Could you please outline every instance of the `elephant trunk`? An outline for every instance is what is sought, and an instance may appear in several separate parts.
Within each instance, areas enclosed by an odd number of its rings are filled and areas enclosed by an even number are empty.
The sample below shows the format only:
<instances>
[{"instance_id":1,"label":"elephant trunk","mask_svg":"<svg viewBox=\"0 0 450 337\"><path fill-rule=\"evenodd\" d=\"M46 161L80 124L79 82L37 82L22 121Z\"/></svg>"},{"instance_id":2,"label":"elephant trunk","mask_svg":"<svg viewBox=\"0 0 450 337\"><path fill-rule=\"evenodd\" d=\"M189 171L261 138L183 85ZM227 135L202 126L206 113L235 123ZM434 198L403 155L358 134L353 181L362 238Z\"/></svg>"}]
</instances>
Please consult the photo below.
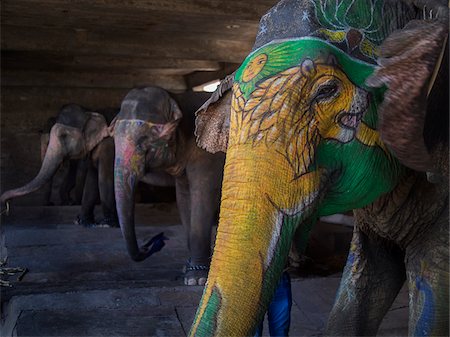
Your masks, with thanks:
<instances>
[{"instance_id":1,"label":"elephant trunk","mask_svg":"<svg viewBox=\"0 0 450 337\"><path fill-rule=\"evenodd\" d=\"M312 204L316 201L317 191L312 178L306 183L292 180L292 171L286 166L284 157L273 154L251 152L243 145L228 148L223 181L221 211L216 242L207 284L190 333L191 336L246 336L253 335L267 308L273 295L284 268L295 231L299 223L309 217ZM279 172L285 172L285 176L281 178Z\"/></svg>"},{"instance_id":2,"label":"elephant trunk","mask_svg":"<svg viewBox=\"0 0 450 337\"><path fill-rule=\"evenodd\" d=\"M43 187L54 175L61 164L64 160L66 154L57 137L50 137L50 141L48 146L39 172L35 178L27 184L21 187L15 189L9 190L5 192L1 195L0 200L2 204L11 199L25 195L33 192Z\"/></svg>"},{"instance_id":3,"label":"elephant trunk","mask_svg":"<svg viewBox=\"0 0 450 337\"><path fill-rule=\"evenodd\" d=\"M144 169L144 162L145 155L141 154L137 152L135 146L121 142L116 140L116 150L114 174L114 183L117 212L122 233L126 242L127 249L130 256L135 262L142 261L148 257L145 251L141 250L137 243L135 228L134 210L135 206L135 190L137 183L143 175Z\"/></svg>"}]
</instances>

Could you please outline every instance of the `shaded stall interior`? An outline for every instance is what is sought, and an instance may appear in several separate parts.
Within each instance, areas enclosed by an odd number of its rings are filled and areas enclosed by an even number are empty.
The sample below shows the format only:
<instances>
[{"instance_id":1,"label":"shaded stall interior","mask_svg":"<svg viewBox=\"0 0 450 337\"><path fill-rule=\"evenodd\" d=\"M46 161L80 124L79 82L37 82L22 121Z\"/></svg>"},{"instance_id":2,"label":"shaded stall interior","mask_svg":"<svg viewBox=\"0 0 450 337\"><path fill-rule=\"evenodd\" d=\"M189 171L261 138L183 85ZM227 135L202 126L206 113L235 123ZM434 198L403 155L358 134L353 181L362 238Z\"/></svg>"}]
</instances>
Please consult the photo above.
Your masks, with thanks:
<instances>
[{"instance_id":1,"label":"shaded stall interior","mask_svg":"<svg viewBox=\"0 0 450 337\"><path fill-rule=\"evenodd\" d=\"M56 115L61 106L70 103L80 104L94 111L106 108L118 108L124 96L134 87L159 86L174 93L197 90L232 73L249 53L254 42L260 18L277 0L138 0L134 1L46 0L4 0L1 4L1 153L0 161L1 191L24 185L36 175L41 165L41 136L46 130L47 121ZM45 309L32 316L33 301L40 302L40 297L31 298L26 307L17 296L24 294L36 296L42 284L48 282L52 288L47 292L89 291L88 296L109 296L123 300L139 296L139 291L133 290L129 293L108 290L114 277L119 280L114 284L121 289L133 284L138 288L160 287L143 291L149 296L136 310L143 315L144 306L160 303L170 307L184 295L190 298L189 305L176 307L176 317L181 321L182 329L160 327L168 334L177 335L180 331L186 333L201 291L179 289L181 265L172 258L185 253L178 245L184 244L177 231L181 231L177 211L173 204L175 196L173 188L156 189L143 185L138 200L144 203L169 202L160 206L138 207L138 222L171 226L168 230L174 238L159 261L150 261L143 270L129 264L119 231L106 233L102 236L113 243L94 247L95 233L90 233L83 237L84 230L67 225L76 213L73 207L44 207L45 191L40 190L15 200L13 206L23 211L2 222L14 226L26 226L2 250L2 256L7 255L6 248L19 253L19 257L11 260L20 265L41 252L42 256L27 267L35 270L3 298L10 306L4 306L10 313L8 324L16 324L19 318L14 316L17 310L24 310L22 329L17 335L29 335L35 322L40 320L48 326L63 320L60 313L48 316L52 303L60 305L61 298L56 294ZM296 261L302 267L309 267L314 275L329 275L342 268L351 235L351 221L344 226L331 220L319 226L313 237L309 255L324 263L311 265L311 260ZM57 245L56 229L62 229L68 248L80 249L79 256L68 252L67 259L73 259L69 266L63 258L66 249L56 248L61 257L52 264L44 259L53 255L47 246ZM106 335L109 327L120 335L132 331L117 326L120 313L111 315L97 332ZM58 189L64 177L60 173L53 187L53 204L61 205ZM78 322L66 332L74 334L88 328ZM86 304L86 320L90 312L98 309L97 304ZM155 234L159 228L140 228L144 234ZM158 317L165 316L165 306L159 316L153 316L155 327L162 322ZM95 255L106 260L100 266L94 266ZM42 260L49 265L47 274L40 270ZM111 310L115 303L107 303L102 310ZM111 311L98 313L99 323L103 316ZM33 252L25 251L27 245L33 246ZM54 330L44 329L41 334L49 334ZM35 227L45 231L35 234ZM39 279L43 274L47 281Z\"/></svg>"},{"instance_id":2,"label":"shaded stall interior","mask_svg":"<svg viewBox=\"0 0 450 337\"><path fill-rule=\"evenodd\" d=\"M131 88L155 85L176 93L181 93L221 78L236 69L251 48L255 37L259 19L275 2L271 0L257 1L184 1L180 0L160 1L109 1L105 2L54 0L36 1L28 0L2 1L1 22L1 126L1 191L25 184L38 172L41 163L40 154L40 137L49 118L54 117L62 105L75 103L93 110L108 108L118 108L122 99ZM43 205L43 191L38 191L15 200L16 205ZM62 201L56 195L54 202L58 205ZM143 196L143 201L155 201L147 196Z\"/></svg>"}]
</instances>

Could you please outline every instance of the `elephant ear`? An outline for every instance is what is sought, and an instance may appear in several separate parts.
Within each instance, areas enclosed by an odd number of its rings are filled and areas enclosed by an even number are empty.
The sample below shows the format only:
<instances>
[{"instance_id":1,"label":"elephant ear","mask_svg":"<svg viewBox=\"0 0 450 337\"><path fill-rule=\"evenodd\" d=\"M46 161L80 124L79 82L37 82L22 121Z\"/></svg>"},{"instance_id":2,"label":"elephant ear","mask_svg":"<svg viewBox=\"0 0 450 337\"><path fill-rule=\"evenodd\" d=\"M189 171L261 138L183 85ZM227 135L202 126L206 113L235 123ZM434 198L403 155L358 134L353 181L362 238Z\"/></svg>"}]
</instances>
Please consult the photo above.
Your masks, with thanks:
<instances>
[{"instance_id":1,"label":"elephant ear","mask_svg":"<svg viewBox=\"0 0 450 337\"><path fill-rule=\"evenodd\" d=\"M170 122L174 122L178 123L182 117L183 115L183 114L177 102L171 97L170 98L170 109L169 118Z\"/></svg>"},{"instance_id":2,"label":"elephant ear","mask_svg":"<svg viewBox=\"0 0 450 337\"><path fill-rule=\"evenodd\" d=\"M379 108L379 128L382 140L400 161L406 166L419 171L434 171L434 165L430 154L432 150L427 147L426 140L428 130L425 129L427 114L442 115L448 114L448 103L436 109L428 103L428 97L441 64L444 49L448 35L448 8L441 6L433 11L423 9L429 15L438 15L438 17L427 20L412 20L403 29L395 31L384 41L380 48L379 66L371 77L367 79L366 84L372 87L387 87L383 101ZM447 91L441 99L447 99L448 83L447 84ZM448 133L448 125L441 125L446 128Z\"/></svg>"},{"instance_id":3,"label":"elephant ear","mask_svg":"<svg viewBox=\"0 0 450 337\"><path fill-rule=\"evenodd\" d=\"M110 137L114 137L114 133L115 125L117 121L117 115L116 115L111 122L107 129L108 129L108 133Z\"/></svg>"},{"instance_id":4,"label":"elephant ear","mask_svg":"<svg viewBox=\"0 0 450 337\"><path fill-rule=\"evenodd\" d=\"M178 125L180 121L183 116L183 114L176 101L170 96L170 108L166 117L167 121L162 128L159 128L158 138L168 141L175 133Z\"/></svg>"},{"instance_id":5,"label":"elephant ear","mask_svg":"<svg viewBox=\"0 0 450 337\"><path fill-rule=\"evenodd\" d=\"M195 132L197 144L200 147L211 153L222 152L226 152L228 143L230 123L232 88L234 77L234 73L223 79L215 91L211 96L196 112L196 123Z\"/></svg>"},{"instance_id":6,"label":"elephant ear","mask_svg":"<svg viewBox=\"0 0 450 337\"><path fill-rule=\"evenodd\" d=\"M97 146L102 140L110 135L107 124L105 118L101 114L94 112L88 112L86 113L89 117L84 126L83 130L84 138L85 136L86 151L89 152Z\"/></svg>"}]
</instances>

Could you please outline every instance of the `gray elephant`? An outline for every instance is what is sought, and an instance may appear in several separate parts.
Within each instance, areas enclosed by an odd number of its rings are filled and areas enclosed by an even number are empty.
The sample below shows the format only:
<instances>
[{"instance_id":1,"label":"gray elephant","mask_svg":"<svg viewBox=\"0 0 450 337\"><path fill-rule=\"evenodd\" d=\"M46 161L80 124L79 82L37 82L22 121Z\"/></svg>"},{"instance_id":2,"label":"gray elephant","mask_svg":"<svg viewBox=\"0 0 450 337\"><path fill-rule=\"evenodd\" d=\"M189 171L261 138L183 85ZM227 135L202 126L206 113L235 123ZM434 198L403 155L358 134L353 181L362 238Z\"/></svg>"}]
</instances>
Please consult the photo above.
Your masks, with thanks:
<instances>
[{"instance_id":1,"label":"gray elephant","mask_svg":"<svg viewBox=\"0 0 450 337\"><path fill-rule=\"evenodd\" d=\"M158 182L161 174L168 174L175 178L177 202L183 226L186 226L190 256L186 266L185 285L204 285L208 273L211 251L211 227L216 223L220 197L220 190L224 160L224 153L210 154L196 146L194 135L194 112L210 95L191 93L175 96L158 87L148 87L130 91L123 100L120 112L115 121L113 134L116 147L115 172L115 184L116 202L119 220L129 254L134 261L142 261L150 255L149 248L139 247L136 240L134 217L134 195L137 182L143 179L148 182Z\"/></svg>"},{"instance_id":2,"label":"gray elephant","mask_svg":"<svg viewBox=\"0 0 450 337\"><path fill-rule=\"evenodd\" d=\"M61 175L59 180L55 182L56 174L46 185L42 187L43 193L43 205L53 205L52 198L52 191L56 184L58 195L58 204L63 205L80 205L81 203L84 187L87 170L87 159L72 159L63 162L58 171ZM56 122L56 117L50 117L47 121L44 127L40 132L41 163L43 163L49 142L51 129Z\"/></svg>"},{"instance_id":3,"label":"gray elephant","mask_svg":"<svg viewBox=\"0 0 450 337\"><path fill-rule=\"evenodd\" d=\"M62 107L58 114L56 122L51 128L48 146L39 172L33 180L24 186L4 192L0 198L2 204L12 199L38 190L51 180L55 173L63 162L69 160L81 160L88 158L85 188L83 192L81 212L76 222L85 226L91 226L95 224L94 213L94 208L99 196L101 201L104 217L99 224L106 226L118 226L115 207L113 174L114 160L114 141L109 135L108 125L104 116L96 112L92 112L87 109L75 104L70 104Z\"/></svg>"},{"instance_id":4,"label":"gray elephant","mask_svg":"<svg viewBox=\"0 0 450 337\"><path fill-rule=\"evenodd\" d=\"M284 0L262 17L254 49L234 75L220 90L221 97L199 114L197 124L200 145L210 151L227 150L223 181L220 220L208 281L190 332L190 336L251 336L262 319L280 278L293 237L300 232L297 246L305 248L311 228L318 217L354 209L356 221L350 252L325 335L354 336L375 336L382 320L406 280L409 291L409 336L449 336L449 330L448 125L448 2L433 0L401 1L379 0Z\"/></svg>"}]
</instances>

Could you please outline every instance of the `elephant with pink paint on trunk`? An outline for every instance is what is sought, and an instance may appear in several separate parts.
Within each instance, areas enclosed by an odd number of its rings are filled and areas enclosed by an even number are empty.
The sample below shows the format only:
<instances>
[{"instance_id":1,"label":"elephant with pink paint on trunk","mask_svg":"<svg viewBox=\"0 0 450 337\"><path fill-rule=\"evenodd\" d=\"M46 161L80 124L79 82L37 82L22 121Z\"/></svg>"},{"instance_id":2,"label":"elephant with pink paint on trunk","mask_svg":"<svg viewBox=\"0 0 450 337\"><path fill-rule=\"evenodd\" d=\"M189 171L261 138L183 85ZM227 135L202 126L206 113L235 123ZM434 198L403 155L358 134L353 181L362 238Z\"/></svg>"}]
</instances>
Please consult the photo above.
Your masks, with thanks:
<instances>
[{"instance_id":1,"label":"elephant with pink paint on trunk","mask_svg":"<svg viewBox=\"0 0 450 337\"><path fill-rule=\"evenodd\" d=\"M122 103L121 109L112 127L116 149L115 168L115 194L119 221L130 257L135 261L142 261L152 254L150 248L138 245L135 228L135 189L139 181L159 181L161 175L167 175L175 180L177 203L182 223L186 230L189 253L184 279L186 285L204 285L208 273L211 253L211 236L212 226L217 223L224 158L224 153L211 154L197 147L194 136L194 113L210 94L189 92L181 95L175 95L157 87L147 87L132 90L127 94Z\"/></svg>"}]
</instances>

